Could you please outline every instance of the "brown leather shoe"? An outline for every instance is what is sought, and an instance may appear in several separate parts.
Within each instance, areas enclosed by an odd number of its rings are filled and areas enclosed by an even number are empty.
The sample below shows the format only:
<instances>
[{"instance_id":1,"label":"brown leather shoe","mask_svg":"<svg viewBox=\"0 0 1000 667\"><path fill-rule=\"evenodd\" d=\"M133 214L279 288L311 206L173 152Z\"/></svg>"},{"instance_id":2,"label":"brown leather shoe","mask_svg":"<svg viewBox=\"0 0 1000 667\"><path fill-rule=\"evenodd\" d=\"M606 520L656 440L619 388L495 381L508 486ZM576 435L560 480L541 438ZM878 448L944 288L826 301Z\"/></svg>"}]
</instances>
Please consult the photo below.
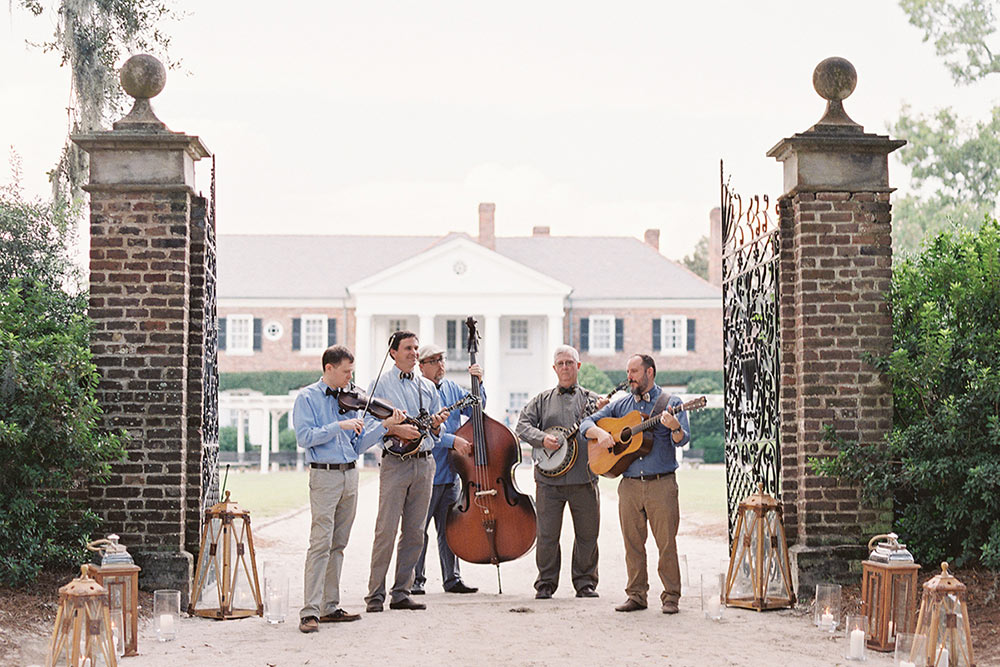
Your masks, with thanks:
<instances>
[{"instance_id":1,"label":"brown leather shoe","mask_svg":"<svg viewBox=\"0 0 1000 667\"><path fill-rule=\"evenodd\" d=\"M361 618L360 614L351 614L342 609L339 608L330 614L319 617L319 623L336 622L347 622L356 621Z\"/></svg>"},{"instance_id":2,"label":"brown leather shoe","mask_svg":"<svg viewBox=\"0 0 1000 667\"><path fill-rule=\"evenodd\" d=\"M426 609L426 604L416 602L408 597L397 601L391 602L390 601L389 608L395 610L422 610Z\"/></svg>"},{"instance_id":3,"label":"brown leather shoe","mask_svg":"<svg viewBox=\"0 0 1000 667\"><path fill-rule=\"evenodd\" d=\"M615 607L615 610L621 612L630 612L647 609L647 607L630 598L624 603L620 605Z\"/></svg>"},{"instance_id":4,"label":"brown leather shoe","mask_svg":"<svg viewBox=\"0 0 1000 667\"><path fill-rule=\"evenodd\" d=\"M299 629L301 633L313 633L318 632L319 628L318 618L311 616L300 619Z\"/></svg>"},{"instance_id":5,"label":"brown leather shoe","mask_svg":"<svg viewBox=\"0 0 1000 667\"><path fill-rule=\"evenodd\" d=\"M675 614L679 612L679 608L676 602L669 601L662 604L662 613L667 614Z\"/></svg>"},{"instance_id":6,"label":"brown leather shoe","mask_svg":"<svg viewBox=\"0 0 1000 667\"><path fill-rule=\"evenodd\" d=\"M578 590L576 594L576 598L595 598L599 597L599 595L593 586L587 585Z\"/></svg>"},{"instance_id":7,"label":"brown leather shoe","mask_svg":"<svg viewBox=\"0 0 1000 667\"><path fill-rule=\"evenodd\" d=\"M372 600L367 603L366 608L366 613L373 613L382 612L384 609L383 602L379 600Z\"/></svg>"}]
</instances>

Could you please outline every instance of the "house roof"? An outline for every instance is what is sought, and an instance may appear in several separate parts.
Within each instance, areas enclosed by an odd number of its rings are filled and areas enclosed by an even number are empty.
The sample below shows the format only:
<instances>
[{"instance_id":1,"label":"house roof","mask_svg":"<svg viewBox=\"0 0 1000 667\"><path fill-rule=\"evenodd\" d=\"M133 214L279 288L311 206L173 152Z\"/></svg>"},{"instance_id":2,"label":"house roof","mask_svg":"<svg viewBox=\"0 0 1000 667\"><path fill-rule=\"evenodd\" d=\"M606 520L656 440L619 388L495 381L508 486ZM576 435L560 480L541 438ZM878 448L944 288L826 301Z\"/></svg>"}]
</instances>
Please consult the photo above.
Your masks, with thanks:
<instances>
[{"instance_id":1,"label":"house roof","mask_svg":"<svg viewBox=\"0 0 1000 667\"><path fill-rule=\"evenodd\" d=\"M470 238L467 234L453 233L445 236L279 235L220 235L217 240L218 298L343 298L349 285L457 237ZM571 286L573 299L721 298L721 290L637 239L629 237L586 237L533 236L529 237L497 237L496 250L499 254Z\"/></svg>"}]
</instances>

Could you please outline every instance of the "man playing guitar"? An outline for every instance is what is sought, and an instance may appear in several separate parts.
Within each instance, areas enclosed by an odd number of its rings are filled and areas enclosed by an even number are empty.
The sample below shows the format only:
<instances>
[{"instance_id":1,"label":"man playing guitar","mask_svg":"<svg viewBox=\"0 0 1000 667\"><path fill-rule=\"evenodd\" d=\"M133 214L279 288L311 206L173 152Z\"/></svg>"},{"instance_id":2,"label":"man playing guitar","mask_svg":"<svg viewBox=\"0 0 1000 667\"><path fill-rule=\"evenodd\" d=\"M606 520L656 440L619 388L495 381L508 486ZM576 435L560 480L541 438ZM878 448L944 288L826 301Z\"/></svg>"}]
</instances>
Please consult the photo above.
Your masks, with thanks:
<instances>
[{"instance_id":1,"label":"man playing guitar","mask_svg":"<svg viewBox=\"0 0 1000 667\"><path fill-rule=\"evenodd\" d=\"M660 415L659 424L648 431L652 434L653 444L648 454L636 458L624 472L618 489L620 521L624 543L628 576L626 602L616 607L617 611L628 612L647 608L648 577L646 553L647 523L652 530L659 553L657 570L664 589L661 595L661 611L666 614L676 614L682 587L676 545L676 537L679 521L678 488L674 473L678 466L674 450L690 441L690 430L687 413L681 412L675 417L664 408L682 404L680 397L666 395L655 382L655 362L649 355L635 354L627 362L627 373L631 394L616 401L583 420L580 429L587 438L595 440L599 446L610 449L615 445L612 436L596 423L607 416L619 418L635 410L649 416Z\"/></svg>"},{"instance_id":2,"label":"man playing guitar","mask_svg":"<svg viewBox=\"0 0 1000 667\"><path fill-rule=\"evenodd\" d=\"M557 477L545 476L535 469L537 526L536 562L538 575L534 585L537 599L550 599L558 586L561 555L559 541L565 504L569 504L574 526L574 543L571 568L572 580L577 597L597 597L598 563L599 499L596 477L589 471L586 444L577 433L578 456L572 466ZM521 412L516 431L518 437L534 446L555 450L561 446L557 436L544 432L554 427L573 428L581 420L589 400L602 408L609 400L582 387L577 382L580 363L577 349L563 344L555 350L553 367L558 379L558 385L533 397Z\"/></svg>"}]
</instances>

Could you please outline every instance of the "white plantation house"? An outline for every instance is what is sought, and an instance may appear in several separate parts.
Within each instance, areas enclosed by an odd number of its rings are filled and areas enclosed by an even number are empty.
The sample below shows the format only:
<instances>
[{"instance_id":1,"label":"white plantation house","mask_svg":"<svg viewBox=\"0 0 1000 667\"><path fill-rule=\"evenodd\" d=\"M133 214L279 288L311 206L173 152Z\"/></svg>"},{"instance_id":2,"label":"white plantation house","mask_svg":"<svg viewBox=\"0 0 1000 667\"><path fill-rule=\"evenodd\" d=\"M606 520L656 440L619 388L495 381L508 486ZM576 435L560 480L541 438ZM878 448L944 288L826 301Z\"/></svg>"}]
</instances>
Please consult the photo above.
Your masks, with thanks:
<instances>
[{"instance_id":1,"label":"white plantation house","mask_svg":"<svg viewBox=\"0 0 1000 667\"><path fill-rule=\"evenodd\" d=\"M583 360L606 370L622 370L630 353L651 353L663 369L717 370L722 368L722 290L659 253L659 230L647 230L645 241L629 237L562 237L550 235L548 227L536 228L530 237L495 237L492 204L480 204L479 238L456 232L445 236L277 235L220 235L218 239L218 307L220 322L220 372L315 369L319 377L321 352L330 344L343 343L356 352L356 382L366 388L385 358L389 335L398 328L415 331L422 342L434 342L448 350L449 378L467 386L464 320L471 315L477 320L481 337L478 360L484 366L489 414L501 420L517 412L530 396L553 383L551 351L564 341L579 348Z\"/></svg>"}]
</instances>

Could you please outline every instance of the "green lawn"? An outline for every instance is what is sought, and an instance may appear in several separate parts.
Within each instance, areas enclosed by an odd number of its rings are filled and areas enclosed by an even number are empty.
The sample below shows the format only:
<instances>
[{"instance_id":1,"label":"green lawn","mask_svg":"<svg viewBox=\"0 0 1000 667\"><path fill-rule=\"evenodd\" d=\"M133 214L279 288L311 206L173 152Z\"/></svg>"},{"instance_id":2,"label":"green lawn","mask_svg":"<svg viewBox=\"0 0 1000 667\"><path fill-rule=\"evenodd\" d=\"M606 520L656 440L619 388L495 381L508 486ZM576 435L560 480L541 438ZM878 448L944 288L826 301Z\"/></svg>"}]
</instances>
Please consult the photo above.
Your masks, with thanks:
<instances>
[{"instance_id":1,"label":"green lawn","mask_svg":"<svg viewBox=\"0 0 1000 667\"><path fill-rule=\"evenodd\" d=\"M694 513L713 519L725 522L727 509L725 468L723 464L703 465L696 469L682 468L677 471L679 491L679 503L681 514ZM616 493L620 478L609 479L602 477L600 481L600 487L603 492Z\"/></svg>"},{"instance_id":2,"label":"green lawn","mask_svg":"<svg viewBox=\"0 0 1000 667\"><path fill-rule=\"evenodd\" d=\"M307 472L286 471L274 472L264 475L255 470L247 471L230 471L225 488L231 492L231 499L236 501L243 508L251 511L252 518L257 519L277 516L307 505L309 493ZM361 469L361 484L375 478L377 471L370 469Z\"/></svg>"}]
</instances>

